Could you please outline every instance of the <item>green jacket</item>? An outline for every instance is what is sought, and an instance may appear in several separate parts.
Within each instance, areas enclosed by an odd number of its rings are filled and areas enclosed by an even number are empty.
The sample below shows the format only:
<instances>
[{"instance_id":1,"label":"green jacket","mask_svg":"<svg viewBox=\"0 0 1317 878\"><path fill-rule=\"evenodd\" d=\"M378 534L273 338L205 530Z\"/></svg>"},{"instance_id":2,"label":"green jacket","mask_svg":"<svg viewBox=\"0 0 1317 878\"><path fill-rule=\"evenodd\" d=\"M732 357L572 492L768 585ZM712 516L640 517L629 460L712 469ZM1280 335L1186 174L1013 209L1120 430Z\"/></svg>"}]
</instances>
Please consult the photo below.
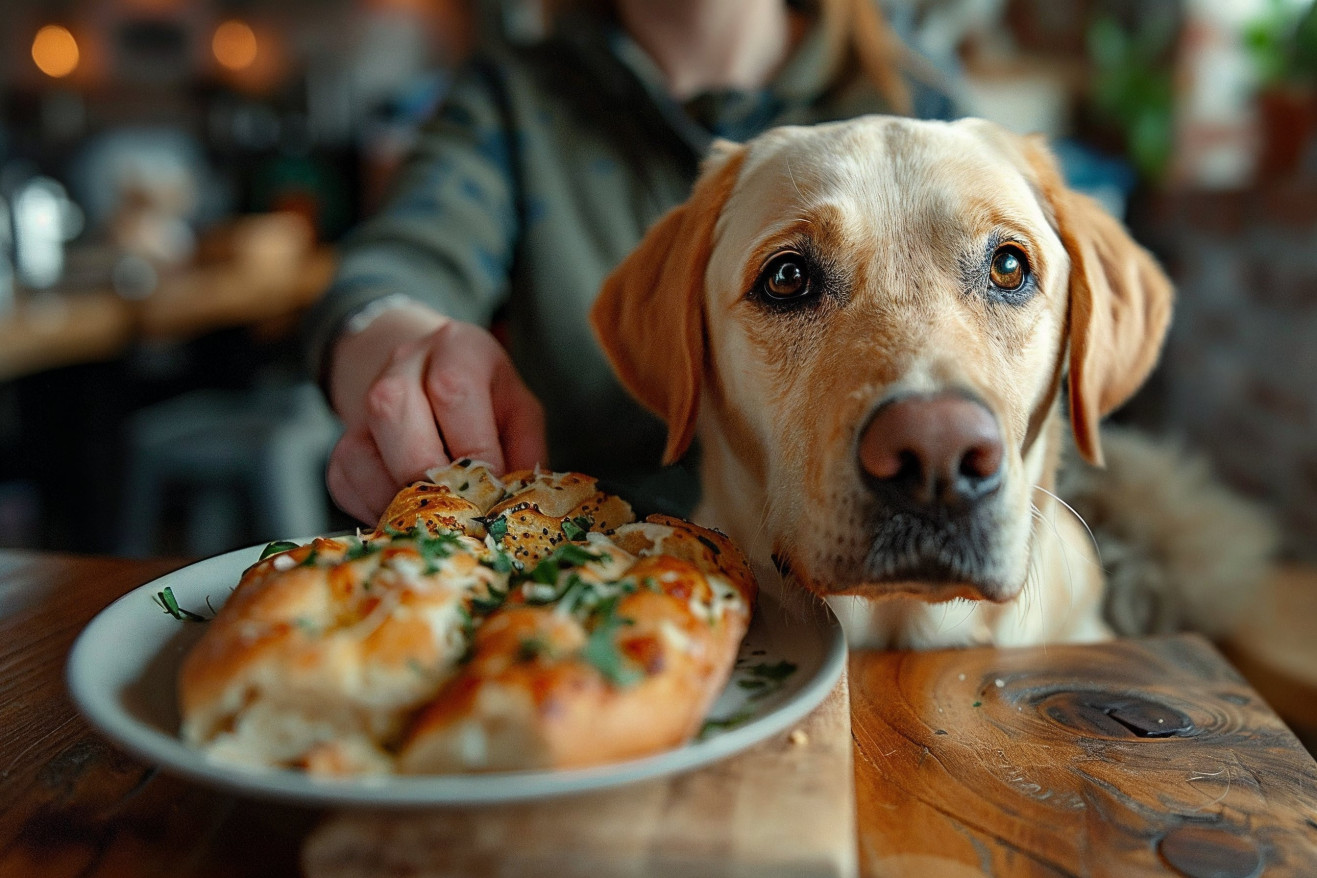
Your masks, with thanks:
<instances>
[{"instance_id":1,"label":"green jacket","mask_svg":"<svg viewBox=\"0 0 1317 878\"><path fill-rule=\"evenodd\" d=\"M399 291L459 320L506 327L509 351L526 384L545 406L551 467L587 472L688 508L693 481L682 471L658 472L665 431L659 420L636 404L615 380L588 326L587 312L605 275L636 245L651 222L689 194L700 160L714 136L742 141L774 125L819 122L885 109L868 84L853 76L843 87L826 87L822 28L809 34L769 87L761 92L707 94L680 106L664 93L660 73L646 54L614 25L578 18L543 43L481 55L459 72L436 117L427 124L384 209L345 240L337 279L308 320L308 349L318 373L322 351L343 321L369 301Z\"/></svg>"}]
</instances>

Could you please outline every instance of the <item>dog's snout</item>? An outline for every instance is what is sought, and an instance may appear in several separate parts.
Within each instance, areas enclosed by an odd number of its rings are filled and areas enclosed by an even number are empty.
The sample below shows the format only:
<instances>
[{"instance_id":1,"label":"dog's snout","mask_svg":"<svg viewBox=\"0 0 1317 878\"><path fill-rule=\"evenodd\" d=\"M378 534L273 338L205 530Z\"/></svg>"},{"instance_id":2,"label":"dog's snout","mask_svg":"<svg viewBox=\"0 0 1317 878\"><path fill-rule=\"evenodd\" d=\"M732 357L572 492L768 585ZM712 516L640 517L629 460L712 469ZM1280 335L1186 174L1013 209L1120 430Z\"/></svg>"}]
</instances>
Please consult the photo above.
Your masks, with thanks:
<instances>
[{"instance_id":1,"label":"dog's snout","mask_svg":"<svg viewBox=\"0 0 1317 878\"><path fill-rule=\"evenodd\" d=\"M859 462L872 487L888 502L926 512L935 510L960 511L996 490L1002 479L1003 448L998 421L982 403L953 393L899 398L886 403L877 410L863 430L858 447Z\"/></svg>"}]
</instances>

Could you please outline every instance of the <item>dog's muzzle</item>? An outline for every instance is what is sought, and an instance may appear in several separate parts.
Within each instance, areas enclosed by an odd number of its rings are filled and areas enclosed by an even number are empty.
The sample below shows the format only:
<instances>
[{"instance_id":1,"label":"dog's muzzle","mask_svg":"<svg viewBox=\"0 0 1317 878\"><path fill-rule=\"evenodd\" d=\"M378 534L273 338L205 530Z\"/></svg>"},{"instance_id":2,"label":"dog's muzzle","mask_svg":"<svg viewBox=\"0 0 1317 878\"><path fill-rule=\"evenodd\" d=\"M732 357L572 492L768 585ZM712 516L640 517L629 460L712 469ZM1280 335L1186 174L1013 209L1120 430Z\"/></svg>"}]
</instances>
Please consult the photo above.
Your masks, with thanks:
<instances>
[{"instance_id":1,"label":"dog's muzzle","mask_svg":"<svg viewBox=\"0 0 1317 878\"><path fill-rule=\"evenodd\" d=\"M868 579L901 584L935 598L950 588L962 596L996 598L991 576L993 564L993 523L986 509L1003 484L1004 448L997 419L984 404L963 394L947 393L895 397L880 404L860 433L857 449L860 472L873 501L873 543L865 563Z\"/></svg>"}]
</instances>

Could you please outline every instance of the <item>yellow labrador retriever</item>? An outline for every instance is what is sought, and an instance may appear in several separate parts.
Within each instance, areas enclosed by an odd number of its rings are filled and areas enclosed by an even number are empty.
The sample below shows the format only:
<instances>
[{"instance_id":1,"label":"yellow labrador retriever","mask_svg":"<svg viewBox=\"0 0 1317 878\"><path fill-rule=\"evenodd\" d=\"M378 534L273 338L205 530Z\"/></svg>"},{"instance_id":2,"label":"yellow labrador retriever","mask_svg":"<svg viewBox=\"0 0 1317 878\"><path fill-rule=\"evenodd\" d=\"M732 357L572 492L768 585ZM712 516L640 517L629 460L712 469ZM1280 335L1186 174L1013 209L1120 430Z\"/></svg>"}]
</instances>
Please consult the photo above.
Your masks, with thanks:
<instances>
[{"instance_id":1,"label":"yellow labrador retriever","mask_svg":"<svg viewBox=\"0 0 1317 878\"><path fill-rule=\"evenodd\" d=\"M1066 188L1045 145L976 119L951 123L870 117L826 126L778 128L744 145L718 143L688 201L665 215L605 283L591 319L623 384L668 422L670 462L700 436L703 500L695 517L725 531L746 550L766 587L829 598L856 645L922 648L980 643L1014 644L1102 638L1102 577L1086 532L1051 494L1065 434L1064 387L1068 388L1068 419L1081 455L1099 463L1098 420L1133 394L1155 362L1170 317L1171 286L1153 260L1095 202Z\"/></svg>"}]
</instances>

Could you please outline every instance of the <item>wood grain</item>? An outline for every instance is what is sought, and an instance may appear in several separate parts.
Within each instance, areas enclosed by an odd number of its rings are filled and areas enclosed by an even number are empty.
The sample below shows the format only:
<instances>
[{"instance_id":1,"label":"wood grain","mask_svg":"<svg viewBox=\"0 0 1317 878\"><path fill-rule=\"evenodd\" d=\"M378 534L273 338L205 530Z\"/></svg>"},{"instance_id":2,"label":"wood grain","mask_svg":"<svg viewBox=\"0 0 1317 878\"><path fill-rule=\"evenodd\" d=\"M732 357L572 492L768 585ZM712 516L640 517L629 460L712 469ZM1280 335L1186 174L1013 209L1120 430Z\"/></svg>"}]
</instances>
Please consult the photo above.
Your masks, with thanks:
<instances>
[{"instance_id":1,"label":"wood grain","mask_svg":"<svg viewBox=\"0 0 1317 878\"><path fill-rule=\"evenodd\" d=\"M167 776L122 753L86 725L68 698L63 681L65 659L76 635L100 609L129 589L182 565L180 560L133 561L6 551L0 552L0 798L0 876L55 878L140 875L273 876L295 874L297 843L317 814L238 800ZM249 842L254 833L264 840L259 846Z\"/></svg>"},{"instance_id":2,"label":"wood grain","mask_svg":"<svg viewBox=\"0 0 1317 878\"><path fill-rule=\"evenodd\" d=\"M1190 636L1075 647L855 655L851 667L861 873L876 876L1119 876L1176 874L1194 877L1317 875L1317 765L1263 702L1205 641Z\"/></svg>"},{"instance_id":3,"label":"wood grain","mask_svg":"<svg viewBox=\"0 0 1317 878\"><path fill-rule=\"evenodd\" d=\"M854 875L854 813L848 692L844 678L824 703L798 729L804 736L778 735L740 755L700 771L596 793L546 802L398 814L346 812L333 816L311 834L303 853L303 871L312 878L361 878L382 873L425 878L456 876L539 876L605 878L612 876L800 876L845 876Z\"/></svg>"}]
</instances>

